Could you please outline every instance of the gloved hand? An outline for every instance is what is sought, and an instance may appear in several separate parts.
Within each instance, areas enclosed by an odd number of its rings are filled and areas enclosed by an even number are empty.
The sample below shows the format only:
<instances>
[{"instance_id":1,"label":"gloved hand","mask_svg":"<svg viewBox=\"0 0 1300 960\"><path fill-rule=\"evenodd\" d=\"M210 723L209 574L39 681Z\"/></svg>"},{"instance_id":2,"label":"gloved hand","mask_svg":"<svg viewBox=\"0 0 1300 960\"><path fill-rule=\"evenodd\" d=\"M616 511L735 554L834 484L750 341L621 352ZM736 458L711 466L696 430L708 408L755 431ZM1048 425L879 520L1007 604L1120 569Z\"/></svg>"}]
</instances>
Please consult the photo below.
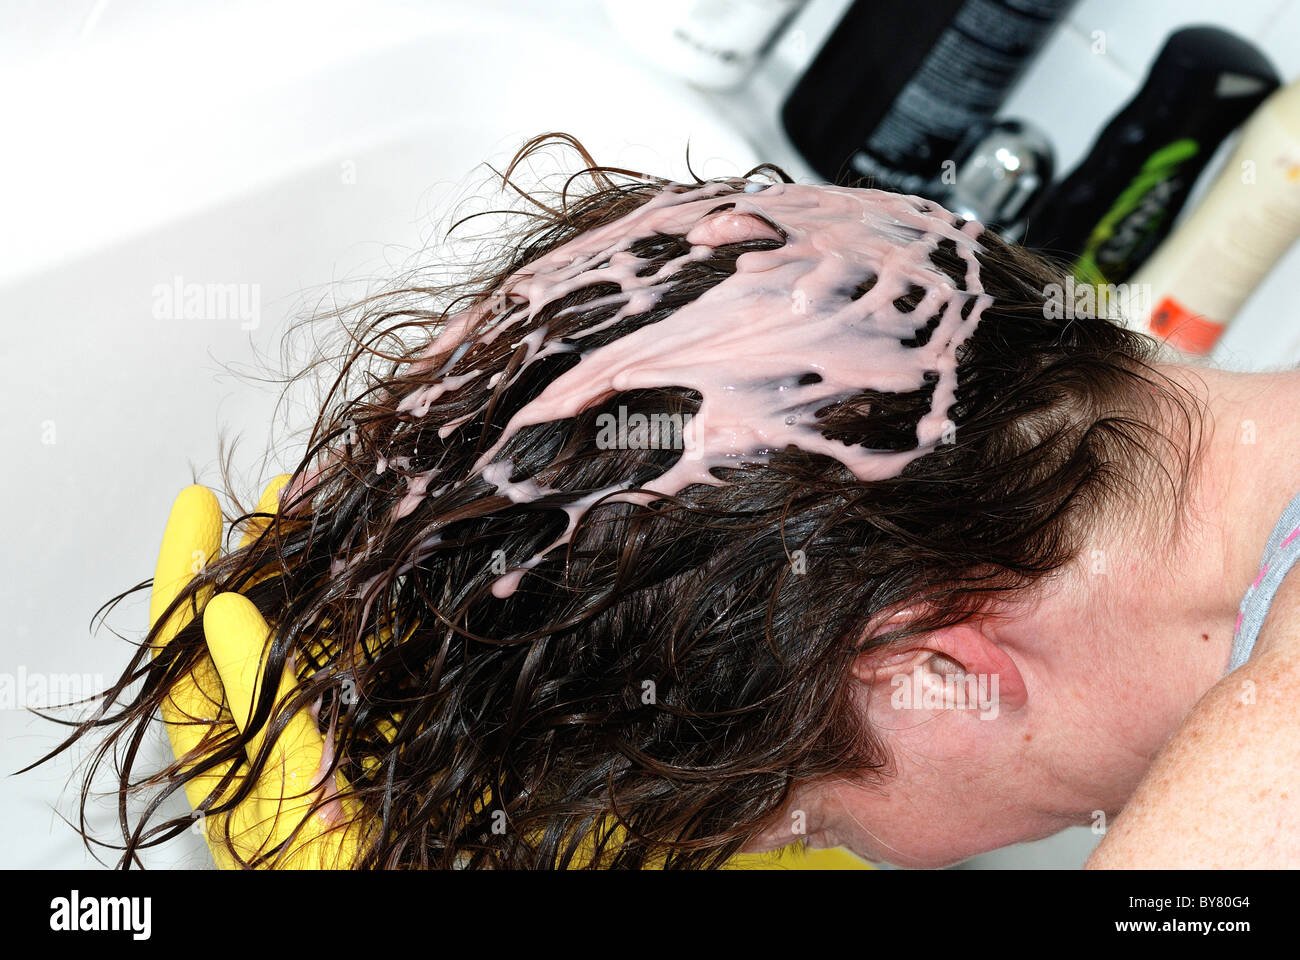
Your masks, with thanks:
<instances>
[{"instance_id":1,"label":"gloved hand","mask_svg":"<svg viewBox=\"0 0 1300 960\"><path fill-rule=\"evenodd\" d=\"M272 631L252 602L236 592L213 596L201 594L197 599L209 654L189 676L174 685L161 713L175 756L188 767L203 757L202 742L219 743L224 735L234 735L255 714L255 701ZM208 844L219 868L240 866L225 842L226 821L237 853L246 862L273 849L290 837L324 786L319 781L326 744L309 712L297 713L282 734L252 793L229 813L202 817ZM216 496L206 487L195 485L182 490L172 507L161 547L151 595L150 622L156 624L189 580L219 554L223 517ZM364 830L354 805L342 799L342 826L318 812L299 830L289 851L273 864L285 868L347 868L354 862ZM869 865L843 850L801 850L790 846L776 853L735 856L726 866L733 869L869 869ZM228 762L188 782L185 788L191 806L197 809L231 766ZM179 608L156 636L155 655L190 621L190 609ZM279 494L290 477L280 475L265 488L256 512L271 515L279 510ZM298 680L288 673L281 677L276 702L283 702ZM251 542L263 529L256 520L244 532L242 546ZM246 747L250 761L262 746L261 734ZM342 793L347 784L336 770L334 787Z\"/></svg>"},{"instance_id":2,"label":"gloved hand","mask_svg":"<svg viewBox=\"0 0 1300 960\"><path fill-rule=\"evenodd\" d=\"M210 745L242 729L257 708L254 701L270 646L270 628L252 602L235 592L197 598L209 655L191 674L173 687L161 713L176 759L194 764L206 751L191 754L207 737ZM278 739L252 793L230 812L201 818L208 843L219 868L239 867L224 838L227 819L234 848L245 862L274 849L290 837L322 790L321 767L326 745L309 711L297 713ZM182 491L174 503L163 538L151 594L150 621L155 624L194 575L218 555L223 517L215 494L197 484ZM352 804L343 798L341 824L332 822L329 812L317 811L298 831L287 853L275 859L275 866L289 868L346 868L354 861L362 828ZM197 809L230 767L228 762L185 784L190 804ZM190 621L189 605L177 610L156 636L155 655ZM287 476L280 476L267 487L257 507L259 513L275 514ZM295 687L297 680L288 670L281 678L276 703L281 702ZM243 544L251 542L260 531L256 520L244 533ZM251 761L262 745L260 734L246 748ZM336 771L334 787L341 792L346 786L341 774Z\"/></svg>"}]
</instances>

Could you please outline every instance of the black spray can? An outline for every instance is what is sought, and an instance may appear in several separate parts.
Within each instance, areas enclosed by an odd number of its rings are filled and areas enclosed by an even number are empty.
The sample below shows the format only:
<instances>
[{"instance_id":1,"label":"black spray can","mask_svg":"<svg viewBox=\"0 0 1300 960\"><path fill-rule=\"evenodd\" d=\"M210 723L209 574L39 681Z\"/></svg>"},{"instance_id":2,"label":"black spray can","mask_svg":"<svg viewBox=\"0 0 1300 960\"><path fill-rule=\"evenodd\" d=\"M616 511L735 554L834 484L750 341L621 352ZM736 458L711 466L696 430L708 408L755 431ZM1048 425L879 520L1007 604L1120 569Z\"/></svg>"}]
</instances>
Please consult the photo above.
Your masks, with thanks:
<instances>
[{"instance_id":1,"label":"black spray can","mask_svg":"<svg viewBox=\"0 0 1300 960\"><path fill-rule=\"evenodd\" d=\"M945 162L974 127L991 120L1025 67L1075 0L938 0L923 4L854 2L789 96L782 110L783 125L793 144L816 171L832 183L868 185L907 192L933 194Z\"/></svg>"}]
</instances>

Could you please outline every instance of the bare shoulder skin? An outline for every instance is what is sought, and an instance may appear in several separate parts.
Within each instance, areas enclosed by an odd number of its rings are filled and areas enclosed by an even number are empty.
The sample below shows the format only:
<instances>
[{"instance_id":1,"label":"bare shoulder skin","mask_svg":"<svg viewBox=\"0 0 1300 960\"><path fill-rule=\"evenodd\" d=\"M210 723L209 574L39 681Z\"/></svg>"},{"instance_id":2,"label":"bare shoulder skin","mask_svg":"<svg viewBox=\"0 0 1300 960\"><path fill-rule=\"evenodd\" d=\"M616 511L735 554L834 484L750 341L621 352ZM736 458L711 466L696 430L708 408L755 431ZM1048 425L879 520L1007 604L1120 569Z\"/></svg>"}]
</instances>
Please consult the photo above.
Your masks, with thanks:
<instances>
[{"instance_id":1,"label":"bare shoulder skin","mask_svg":"<svg viewBox=\"0 0 1300 960\"><path fill-rule=\"evenodd\" d=\"M1300 868L1300 575L1285 578L1275 597L1250 660L1207 691L1160 753L1127 805L1085 867L1096 868Z\"/></svg>"}]
</instances>

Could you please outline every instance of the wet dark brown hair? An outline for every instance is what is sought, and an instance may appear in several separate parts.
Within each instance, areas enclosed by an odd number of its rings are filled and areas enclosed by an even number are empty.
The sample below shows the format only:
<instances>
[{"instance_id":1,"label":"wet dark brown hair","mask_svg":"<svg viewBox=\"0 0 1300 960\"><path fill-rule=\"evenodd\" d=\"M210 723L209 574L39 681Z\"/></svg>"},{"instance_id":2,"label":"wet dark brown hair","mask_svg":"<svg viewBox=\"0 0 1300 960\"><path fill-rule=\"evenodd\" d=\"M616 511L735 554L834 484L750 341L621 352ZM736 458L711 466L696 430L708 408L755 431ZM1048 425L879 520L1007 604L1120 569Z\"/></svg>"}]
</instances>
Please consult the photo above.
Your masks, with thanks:
<instances>
[{"instance_id":1,"label":"wet dark brown hair","mask_svg":"<svg viewBox=\"0 0 1300 960\"><path fill-rule=\"evenodd\" d=\"M886 777L890 754L854 705L850 664L865 649L969 618L998 598L1018 596L1077 556L1086 532L1128 504L1145 509L1154 477L1180 491L1189 469L1195 418L1186 398L1153 368L1153 341L1093 316L1054 319L1044 305L1059 270L986 232L980 278L994 301L961 351L953 437L888 481L862 482L837 461L791 448L649 505L605 501L504 600L490 592L496 576L552 544L568 518L558 507L617 482L646 483L666 470L680 450L599 449L594 441L602 412L693 413L700 396L685 388L623 392L571 419L520 429L498 454L514 463L513 480L532 478L555 491L532 503L514 503L470 470L512 415L588 351L666 316L730 276L744 253L781 245L774 239L732 244L678 270L655 308L580 339L572 335L607 320L618 306L597 301L612 285L586 286L552 305L518 334L545 323L547 341L573 339L574 346L518 370L526 349L510 337L474 346L439 372L413 364L450 313L489 299L506 276L581 233L621 217L671 185L658 178L597 166L572 139L554 135L530 141L502 178L513 187L520 162L552 144L577 149L584 165L559 192L530 191L534 205L499 259L456 288L407 287L364 300L345 318L355 342L329 392L296 476L320 475L254 543L209 565L176 602L193 606L200 589L245 593L276 630L267 678L248 732L205 745L191 770L137 771L137 749L173 685L207 655L201 625L196 619L152 659L147 638L108 695L113 707L72 734L96 742L86 781L111 756L120 782L123 863L190 826L190 818L161 819L157 804L204 771L231 760L230 795L206 811L218 815L246 797L270 747L251 762L244 752L252 732L268 730L268 745L296 710L315 703L355 802L374 827L357 867L716 867L780 815L794 790L828 777ZM930 396L928 390L901 394L867 393L819 412L823 431L843 442L881 449L909 449ZM396 407L417 386L478 371L417 417ZM651 269L688 251L681 235L642 240L631 249ZM413 474L437 467L438 484L407 517L393 518ZM923 600L923 614L890 634L866 630L884 611ZM273 705L276 680L293 663L303 680L298 696ZM942 245L932 259L961 287L965 264ZM144 793L143 814L129 816L124 798ZM272 866L284 850L266 849L251 864ZM768 165L746 178L785 177ZM927 318L918 316L916 343L928 337ZM438 427L465 418L445 439Z\"/></svg>"}]
</instances>

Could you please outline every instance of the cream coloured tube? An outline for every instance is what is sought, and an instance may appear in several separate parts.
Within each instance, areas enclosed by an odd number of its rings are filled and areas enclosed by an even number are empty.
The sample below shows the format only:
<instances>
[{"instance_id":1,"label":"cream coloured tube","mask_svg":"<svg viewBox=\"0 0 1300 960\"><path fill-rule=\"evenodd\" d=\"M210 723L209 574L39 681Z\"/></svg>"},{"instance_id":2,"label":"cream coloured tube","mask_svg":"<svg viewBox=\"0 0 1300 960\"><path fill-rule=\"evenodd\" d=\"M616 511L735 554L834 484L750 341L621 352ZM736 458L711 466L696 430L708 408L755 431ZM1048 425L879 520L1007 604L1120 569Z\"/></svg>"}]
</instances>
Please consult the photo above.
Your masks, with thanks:
<instances>
[{"instance_id":1,"label":"cream coloured tube","mask_svg":"<svg viewBox=\"0 0 1300 960\"><path fill-rule=\"evenodd\" d=\"M1208 355L1252 292L1300 234L1300 81L1294 81L1268 98L1245 125L1238 145L1200 204L1182 222L1127 284L1124 313L1130 326L1157 337L1186 355Z\"/></svg>"}]
</instances>

